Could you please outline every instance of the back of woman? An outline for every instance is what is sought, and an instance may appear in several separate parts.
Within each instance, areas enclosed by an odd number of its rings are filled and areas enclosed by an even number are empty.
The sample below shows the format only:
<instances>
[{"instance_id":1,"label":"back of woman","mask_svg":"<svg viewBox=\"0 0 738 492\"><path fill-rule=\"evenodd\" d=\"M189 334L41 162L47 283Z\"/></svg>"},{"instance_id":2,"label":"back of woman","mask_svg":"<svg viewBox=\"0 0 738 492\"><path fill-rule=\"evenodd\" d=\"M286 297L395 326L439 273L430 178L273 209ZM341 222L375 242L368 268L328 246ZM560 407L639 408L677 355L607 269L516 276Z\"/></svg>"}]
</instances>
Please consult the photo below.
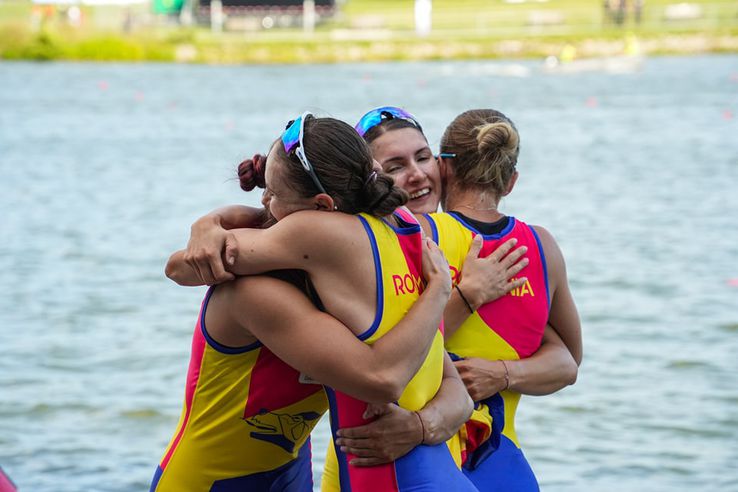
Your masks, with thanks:
<instances>
[{"instance_id":1,"label":"back of woman","mask_svg":"<svg viewBox=\"0 0 738 492\"><path fill-rule=\"evenodd\" d=\"M517 360L529 357L540 347L549 312L548 286L545 256L535 231L532 227L512 217L506 217L495 223L480 223L458 213L451 212L427 215L434 231L434 239L447 257L452 271L461 271L469 248L476 234L484 237L480 257L486 257L502 243L513 238L517 239L517 246L526 246L529 263L523 271L527 280L523 285L495 301L482 305L446 340L446 349L455 360L475 357L490 360ZM515 414L521 395L508 389L478 402L472 420L466 425L466 448L462 458L467 469L473 469L491 453L512 446L520 448L514 424ZM506 478L516 480L532 475L532 472L514 473L510 470L500 470ZM494 477L499 484L501 475Z\"/></svg>"},{"instance_id":2,"label":"back of woman","mask_svg":"<svg viewBox=\"0 0 738 492\"><path fill-rule=\"evenodd\" d=\"M208 328L208 307L218 287L210 287L203 302L193 335L191 355L185 386L185 400L177 428L158 466L150 488L151 492L223 490L262 490L311 491L313 481L310 456L309 434L327 409L327 401L322 387L317 384L306 384L296 370L286 364L258 341L239 347L222 345L212 336L213 330ZM281 274L280 278L302 285L291 277Z\"/></svg>"},{"instance_id":3,"label":"back of woman","mask_svg":"<svg viewBox=\"0 0 738 492\"><path fill-rule=\"evenodd\" d=\"M420 276L420 253L421 230L413 216L404 210L399 210L401 227L394 226L382 220L362 214L361 219L371 240L376 264L377 310L374 323L360 338L371 344L386 334L411 306L422 289L422 280ZM363 468L351 465L354 455L346 454L337 446L329 451L327 468L336 469L333 460L337 460L338 478L341 491L416 491L475 490L459 472L445 443L432 446L420 445L396 461L383 465ZM400 407L417 412L432 399L440 386L444 362L443 334L439 329L424 363L407 386L398 401ZM334 439L339 428L359 426L368 422L364 415L366 404L339 392L327 389L331 412L331 425ZM324 491L335 486L335 476L324 477Z\"/></svg>"},{"instance_id":4,"label":"back of woman","mask_svg":"<svg viewBox=\"0 0 738 492\"><path fill-rule=\"evenodd\" d=\"M505 115L494 110L473 110L460 114L447 128L441 140L440 169L446 188L442 204L447 213L426 215L435 239L446 255L453 272L460 272L475 235L483 238L480 257L487 256L506 240L517 239L517 246L527 248L528 265L519 273L526 281L506 295L476 309L456 331L446 336L446 349L457 359L479 358L494 361L518 360L529 357L540 347L547 322L555 326L564 319L569 326L580 327L576 310L568 290L563 259L554 240L546 230L500 213L498 207L500 200L512 191L518 176L516 167L519 150L519 138L516 127ZM473 416L460 433L464 471L481 491L538 491L537 481L521 450L513 422L521 394L510 390L505 366L507 384L503 390L477 402Z\"/></svg>"}]
</instances>

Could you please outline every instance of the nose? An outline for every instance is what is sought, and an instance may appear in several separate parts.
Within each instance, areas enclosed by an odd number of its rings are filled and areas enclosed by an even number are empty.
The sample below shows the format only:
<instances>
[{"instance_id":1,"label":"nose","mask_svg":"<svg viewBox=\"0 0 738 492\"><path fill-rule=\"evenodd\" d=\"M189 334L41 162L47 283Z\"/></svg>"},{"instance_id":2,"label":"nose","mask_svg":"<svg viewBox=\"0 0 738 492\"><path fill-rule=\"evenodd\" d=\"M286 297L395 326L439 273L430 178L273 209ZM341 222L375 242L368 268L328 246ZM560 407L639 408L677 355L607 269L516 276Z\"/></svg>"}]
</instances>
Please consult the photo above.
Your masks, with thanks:
<instances>
[{"instance_id":1,"label":"nose","mask_svg":"<svg viewBox=\"0 0 738 492\"><path fill-rule=\"evenodd\" d=\"M412 161L412 162L408 168L408 182L417 182L421 181L425 178L426 174L421 168L416 161Z\"/></svg>"}]
</instances>

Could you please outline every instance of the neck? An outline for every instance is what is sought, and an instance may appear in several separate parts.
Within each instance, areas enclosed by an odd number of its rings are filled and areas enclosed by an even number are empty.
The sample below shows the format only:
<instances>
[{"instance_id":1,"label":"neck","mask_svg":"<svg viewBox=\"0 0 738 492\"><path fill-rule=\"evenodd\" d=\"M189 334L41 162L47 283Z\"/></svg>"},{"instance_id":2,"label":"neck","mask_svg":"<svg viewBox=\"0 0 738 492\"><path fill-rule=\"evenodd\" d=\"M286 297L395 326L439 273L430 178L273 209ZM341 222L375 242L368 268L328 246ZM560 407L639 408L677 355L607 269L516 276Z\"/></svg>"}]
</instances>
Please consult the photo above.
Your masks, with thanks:
<instances>
[{"instance_id":1,"label":"neck","mask_svg":"<svg viewBox=\"0 0 738 492\"><path fill-rule=\"evenodd\" d=\"M494 222L503 216L497 209L499 202L499 198L494 193L474 188L470 189L461 189L457 186L449 185L444 206L444 211L457 211L473 219L486 222Z\"/></svg>"}]
</instances>

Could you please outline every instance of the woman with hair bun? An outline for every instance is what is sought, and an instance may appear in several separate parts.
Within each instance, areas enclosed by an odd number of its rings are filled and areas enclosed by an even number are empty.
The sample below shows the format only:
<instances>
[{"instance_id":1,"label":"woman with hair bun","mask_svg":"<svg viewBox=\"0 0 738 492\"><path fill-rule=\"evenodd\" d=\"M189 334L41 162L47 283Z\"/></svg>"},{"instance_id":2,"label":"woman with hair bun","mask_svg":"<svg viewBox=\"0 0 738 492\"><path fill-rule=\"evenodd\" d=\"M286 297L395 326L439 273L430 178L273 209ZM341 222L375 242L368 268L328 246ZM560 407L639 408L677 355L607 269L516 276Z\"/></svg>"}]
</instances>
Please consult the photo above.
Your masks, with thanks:
<instances>
[{"instance_id":1,"label":"woman with hair bun","mask_svg":"<svg viewBox=\"0 0 738 492\"><path fill-rule=\"evenodd\" d=\"M312 307L303 293L283 281L265 276L249 276L209 289L195 334L183 419L153 482L151 490L310 490L312 482L304 466L310 455L304 443L316 419L318 402L302 404L320 392L314 381L326 384L334 428L368 423L378 404L394 401L417 416L422 442L427 442L420 410L440 391L454 402L457 426L468 418L472 404L444 348L439 324L451 287L447 264L431 241L421 237L420 226L410 213L401 208L408 194L394 186L391 179L376 172L367 145L348 124L329 118L315 118L307 112L289 125L262 164L257 158L240 169L242 182L252 180L264 164L264 206L277 222L269 228L229 231L226 265L230 275L251 275L276 270L303 270L320 303L336 320ZM354 456L347 454L340 476L345 490L474 491L474 487L457 468L445 443L416 445L405 457L381 466L360 468L353 465ZM216 271L184 251L174 253L167 265L167 275L182 285L211 284ZM233 353L245 354L247 371L227 363ZM235 465L220 455L235 452ZM232 446L223 446L222 439L230 439ZM262 359L267 347L273 354ZM302 378L287 363L304 373ZM219 411L227 402L230 411Z\"/></svg>"},{"instance_id":2,"label":"woman with hair bun","mask_svg":"<svg viewBox=\"0 0 738 492\"><path fill-rule=\"evenodd\" d=\"M446 255L452 269L462 270L469 246L480 236L483 240L480 256L486 256L504 241L515 238L519 246L526 246L529 263L521 273L527 278L525 284L497 300L469 308L471 315L460 327L447 327L445 348L458 361L456 365L477 404L473 417L460 433L466 444L464 471L479 489L485 491L538 491L537 481L520 448L514 425L514 416L521 394L514 387L517 382L505 361L519 361L532 356L540 346L547 324L559 330L577 363L581 360L581 331L578 313L569 289L563 255L552 235L542 227L529 225L498 210L501 198L511 193L518 177L517 167L520 141L516 127L508 117L494 109L469 110L456 117L443 133L440 149L440 173L444 186L441 201L445 212L426 215L435 240ZM474 387L485 374L498 370L501 365L504 372L504 384L495 391Z\"/></svg>"}]
</instances>

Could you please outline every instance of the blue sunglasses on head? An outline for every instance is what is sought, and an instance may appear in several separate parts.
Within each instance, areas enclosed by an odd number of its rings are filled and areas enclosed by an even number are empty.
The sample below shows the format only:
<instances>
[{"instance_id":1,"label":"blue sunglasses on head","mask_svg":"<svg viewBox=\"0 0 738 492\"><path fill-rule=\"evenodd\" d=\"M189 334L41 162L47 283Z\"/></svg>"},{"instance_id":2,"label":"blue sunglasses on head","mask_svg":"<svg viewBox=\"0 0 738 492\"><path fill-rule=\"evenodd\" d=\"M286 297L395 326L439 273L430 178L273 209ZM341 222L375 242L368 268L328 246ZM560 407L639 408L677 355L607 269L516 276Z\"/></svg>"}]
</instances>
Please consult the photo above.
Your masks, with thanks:
<instances>
[{"instance_id":1,"label":"blue sunglasses on head","mask_svg":"<svg viewBox=\"0 0 738 492\"><path fill-rule=\"evenodd\" d=\"M369 130L385 121L396 119L406 120L422 132L422 128L413 115L406 111L400 108L389 106L375 108L363 115L355 127L356 130L362 138Z\"/></svg>"},{"instance_id":2,"label":"blue sunglasses on head","mask_svg":"<svg viewBox=\"0 0 738 492\"><path fill-rule=\"evenodd\" d=\"M313 114L309 112L305 112L295 120L289 121L281 137L284 149L288 155L294 150L296 155L302 166L308 174L320 192L327 194L326 190L320 182L314 168L306 156L304 143L303 140L305 119Z\"/></svg>"}]
</instances>

